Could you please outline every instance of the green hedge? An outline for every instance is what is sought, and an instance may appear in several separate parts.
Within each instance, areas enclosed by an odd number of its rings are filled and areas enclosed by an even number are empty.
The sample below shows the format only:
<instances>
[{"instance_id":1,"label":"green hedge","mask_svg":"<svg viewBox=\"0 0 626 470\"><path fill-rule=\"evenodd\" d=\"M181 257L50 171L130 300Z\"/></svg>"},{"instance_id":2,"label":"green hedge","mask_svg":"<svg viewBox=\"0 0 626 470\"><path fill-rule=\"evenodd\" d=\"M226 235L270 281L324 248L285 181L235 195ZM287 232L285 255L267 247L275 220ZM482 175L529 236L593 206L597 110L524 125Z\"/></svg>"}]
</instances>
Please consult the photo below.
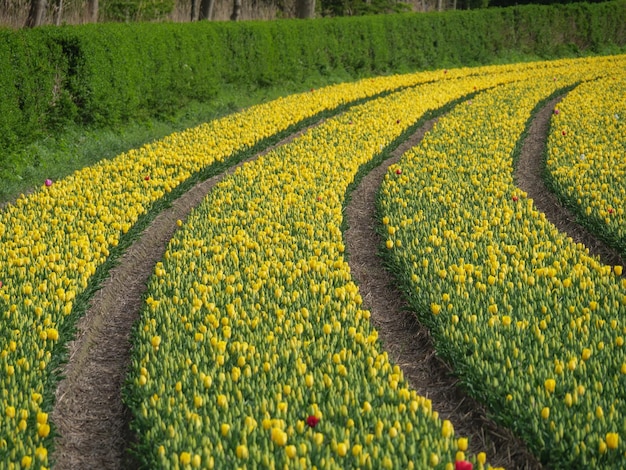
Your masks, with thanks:
<instances>
[{"instance_id":1,"label":"green hedge","mask_svg":"<svg viewBox=\"0 0 626 470\"><path fill-rule=\"evenodd\" d=\"M62 55L58 46L48 42L45 34L42 30L20 31L16 32L0 29L0 165L2 165L2 155L6 149L17 145L24 139L30 140L37 137L49 126L51 117L55 114L55 108L59 102L58 79L64 75Z\"/></svg>"},{"instance_id":2,"label":"green hedge","mask_svg":"<svg viewBox=\"0 0 626 470\"><path fill-rule=\"evenodd\" d=\"M581 53L595 53L612 46L623 47L626 43L626 24L619 19L626 17L626 1L620 0L601 4L538 5L437 13L405 14L311 20L285 20L269 22L158 24L141 23L48 27L20 31L0 30L0 172L10 170L6 154L69 122L104 126L172 112L191 100L212 100L223 86L262 87L301 82L310 77L339 73L357 77L376 74L489 63L513 56L529 56L546 59Z\"/></svg>"}]
</instances>

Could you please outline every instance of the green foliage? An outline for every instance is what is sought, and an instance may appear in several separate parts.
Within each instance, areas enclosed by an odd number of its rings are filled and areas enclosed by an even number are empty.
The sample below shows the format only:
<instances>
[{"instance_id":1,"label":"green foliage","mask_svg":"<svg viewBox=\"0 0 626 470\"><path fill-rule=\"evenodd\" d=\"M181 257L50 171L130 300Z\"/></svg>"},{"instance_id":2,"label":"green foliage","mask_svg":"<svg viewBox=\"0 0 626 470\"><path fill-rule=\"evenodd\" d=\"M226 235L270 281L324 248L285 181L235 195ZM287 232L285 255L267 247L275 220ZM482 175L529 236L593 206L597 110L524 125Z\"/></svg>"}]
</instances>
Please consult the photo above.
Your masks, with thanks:
<instances>
[{"instance_id":1,"label":"green foliage","mask_svg":"<svg viewBox=\"0 0 626 470\"><path fill-rule=\"evenodd\" d=\"M183 29L179 24L125 24L87 25L81 27L58 28L54 38L66 53L69 65L65 85L78 111L78 121L87 124L106 125L146 118L152 115L171 114L178 107L192 99L207 100L213 97L219 84L219 78L214 67L220 63L220 58L216 55L215 34L210 28L201 30L194 23Z\"/></svg>"},{"instance_id":2,"label":"green foliage","mask_svg":"<svg viewBox=\"0 0 626 470\"><path fill-rule=\"evenodd\" d=\"M59 48L47 41L47 28L42 28L32 31L16 31L0 30L0 177L20 167L22 161L10 152L17 148L25 141L31 141L42 133L44 129L52 127L64 103L64 96L57 84L64 74L62 57Z\"/></svg>"},{"instance_id":3,"label":"green foliage","mask_svg":"<svg viewBox=\"0 0 626 470\"><path fill-rule=\"evenodd\" d=\"M599 4L575 4L552 6L533 5L508 8L421 14L410 13L321 19L312 21L289 20L270 22L215 23L205 22L182 24L155 23L109 24L38 28L30 30L0 32L0 176L20 173L20 167L37 165L20 151L40 137L56 133L69 124L107 127L158 116L166 118L191 101L209 101L217 98L225 87L236 88L241 92L302 83L316 77L343 76L347 79L380 74L491 63L528 58L544 59L607 51L615 53L626 45L626 1L621 0Z\"/></svg>"},{"instance_id":4,"label":"green foliage","mask_svg":"<svg viewBox=\"0 0 626 470\"><path fill-rule=\"evenodd\" d=\"M21 114L19 111L19 94L18 83L14 66L12 60L15 37L12 32L7 31L0 31L0 44L4 44L4 47L0 48L0 93L2 97L0 101L0 115L4 117L0 122L0 143L5 147L11 147L17 142Z\"/></svg>"},{"instance_id":5,"label":"green foliage","mask_svg":"<svg viewBox=\"0 0 626 470\"><path fill-rule=\"evenodd\" d=\"M489 0L489 6L506 7L518 5L538 4L541 5L568 4L581 2L579 0ZM588 3L601 3L606 0L584 0Z\"/></svg>"},{"instance_id":6,"label":"green foliage","mask_svg":"<svg viewBox=\"0 0 626 470\"><path fill-rule=\"evenodd\" d=\"M173 11L175 4L174 0L106 0L103 5L103 9L104 18L109 21L123 21L127 22L134 21L147 21L161 19L165 17Z\"/></svg>"},{"instance_id":7,"label":"green foliage","mask_svg":"<svg viewBox=\"0 0 626 470\"><path fill-rule=\"evenodd\" d=\"M322 15L327 16L354 16L384 14L404 12L410 10L410 4L399 2L392 0L321 0L320 4Z\"/></svg>"}]
</instances>

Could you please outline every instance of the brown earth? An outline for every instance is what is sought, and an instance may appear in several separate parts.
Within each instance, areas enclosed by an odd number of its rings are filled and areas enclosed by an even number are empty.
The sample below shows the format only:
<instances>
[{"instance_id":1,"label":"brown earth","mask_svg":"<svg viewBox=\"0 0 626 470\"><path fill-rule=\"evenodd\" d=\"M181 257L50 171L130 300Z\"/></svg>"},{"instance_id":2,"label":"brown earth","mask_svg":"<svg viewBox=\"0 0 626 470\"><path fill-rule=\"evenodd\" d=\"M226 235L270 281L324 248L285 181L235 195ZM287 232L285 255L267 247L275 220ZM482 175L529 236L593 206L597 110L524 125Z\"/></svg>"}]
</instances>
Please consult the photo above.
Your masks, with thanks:
<instances>
[{"instance_id":1,"label":"brown earth","mask_svg":"<svg viewBox=\"0 0 626 470\"><path fill-rule=\"evenodd\" d=\"M93 299L90 307L78 325L77 338L68 345L69 359L61 373L65 378L60 382L56 395L56 404L51 417L58 432L52 457L56 469L98 468L103 469L133 468L134 464L124 451L133 439L129 429L129 413L122 403L121 391L130 356L130 332L138 316L147 281L177 228L176 220L183 220L221 178L232 170L198 184L159 215L127 251ZM349 229L345 235L351 269L365 303L372 313L372 321L392 361L400 365L409 383L422 395L429 397L442 418L451 419L458 434L471 437L471 451L486 451L491 465L501 465L511 468L539 468L539 464L510 432L495 425L484 408L461 392L448 366L437 358L428 331L417 322L414 315L408 312L400 294L390 283L390 277L376 255L380 242L374 230L374 198L387 166L394 160L388 160L363 179L346 208ZM541 159L552 102L539 114L526 141L518 175L519 184L549 217L571 222L572 217L563 215L559 206L539 183L541 173L535 170ZM418 142L433 122L419 129L408 142L395 152L395 160L404 151ZM580 239L591 249L599 245L595 238ZM569 225L565 230L571 235Z\"/></svg>"}]
</instances>

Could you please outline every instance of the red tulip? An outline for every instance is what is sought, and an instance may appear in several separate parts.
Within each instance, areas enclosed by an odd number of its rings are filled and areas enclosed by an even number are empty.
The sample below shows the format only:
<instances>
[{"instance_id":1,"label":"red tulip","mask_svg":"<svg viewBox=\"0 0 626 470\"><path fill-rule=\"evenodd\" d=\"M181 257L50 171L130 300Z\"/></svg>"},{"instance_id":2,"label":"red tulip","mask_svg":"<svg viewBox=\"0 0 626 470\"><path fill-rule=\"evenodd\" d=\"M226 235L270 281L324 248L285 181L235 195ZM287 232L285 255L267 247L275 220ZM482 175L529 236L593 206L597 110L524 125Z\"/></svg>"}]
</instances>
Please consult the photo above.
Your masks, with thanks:
<instances>
[{"instance_id":1,"label":"red tulip","mask_svg":"<svg viewBox=\"0 0 626 470\"><path fill-rule=\"evenodd\" d=\"M53 183L54 182L50 179L46 179L44 183L46 187L50 187Z\"/></svg>"},{"instance_id":2,"label":"red tulip","mask_svg":"<svg viewBox=\"0 0 626 470\"><path fill-rule=\"evenodd\" d=\"M567 134L565 130L563 130L562 133L563 137L564 136Z\"/></svg>"},{"instance_id":3,"label":"red tulip","mask_svg":"<svg viewBox=\"0 0 626 470\"><path fill-rule=\"evenodd\" d=\"M456 461L455 464L455 470L472 470L474 465L470 462L466 461Z\"/></svg>"},{"instance_id":4,"label":"red tulip","mask_svg":"<svg viewBox=\"0 0 626 470\"><path fill-rule=\"evenodd\" d=\"M612 209L614 208L608 208L608 213L611 214L612 214L614 210Z\"/></svg>"},{"instance_id":5,"label":"red tulip","mask_svg":"<svg viewBox=\"0 0 626 470\"><path fill-rule=\"evenodd\" d=\"M555 115L558 115L560 113L559 109L554 109L554 111L553 111Z\"/></svg>"},{"instance_id":6,"label":"red tulip","mask_svg":"<svg viewBox=\"0 0 626 470\"><path fill-rule=\"evenodd\" d=\"M313 428L319 423L320 419L313 415L311 415L306 418L306 423L309 427Z\"/></svg>"},{"instance_id":7,"label":"red tulip","mask_svg":"<svg viewBox=\"0 0 626 470\"><path fill-rule=\"evenodd\" d=\"M150 175L147 175L144 177L145 181L149 181L150 179Z\"/></svg>"},{"instance_id":8,"label":"red tulip","mask_svg":"<svg viewBox=\"0 0 626 470\"><path fill-rule=\"evenodd\" d=\"M0 288L2 288L3 284L2 280L1 282L0 280Z\"/></svg>"},{"instance_id":9,"label":"red tulip","mask_svg":"<svg viewBox=\"0 0 626 470\"><path fill-rule=\"evenodd\" d=\"M402 173L402 169L401 168L397 168L396 170L396 174L399 175Z\"/></svg>"},{"instance_id":10,"label":"red tulip","mask_svg":"<svg viewBox=\"0 0 626 470\"><path fill-rule=\"evenodd\" d=\"M518 197L517 195L513 195L512 198L513 201L516 202L518 201Z\"/></svg>"}]
</instances>

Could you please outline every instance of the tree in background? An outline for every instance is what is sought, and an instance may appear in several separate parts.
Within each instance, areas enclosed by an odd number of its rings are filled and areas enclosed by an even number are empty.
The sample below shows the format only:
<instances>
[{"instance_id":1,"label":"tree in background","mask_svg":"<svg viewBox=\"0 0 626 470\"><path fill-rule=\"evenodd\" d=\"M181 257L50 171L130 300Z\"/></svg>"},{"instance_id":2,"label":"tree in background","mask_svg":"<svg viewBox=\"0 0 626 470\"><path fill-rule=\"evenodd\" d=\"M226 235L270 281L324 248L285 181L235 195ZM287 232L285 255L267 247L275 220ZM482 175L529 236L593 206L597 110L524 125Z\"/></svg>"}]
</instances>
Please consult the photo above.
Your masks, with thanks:
<instances>
[{"instance_id":1,"label":"tree in background","mask_svg":"<svg viewBox=\"0 0 626 470\"><path fill-rule=\"evenodd\" d=\"M242 0L233 0L233 9L230 18L231 21L237 21L239 20L241 16L242 4Z\"/></svg>"},{"instance_id":2,"label":"tree in background","mask_svg":"<svg viewBox=\"0 0 626 470\"><path fill-rule=\"evenodd\" d=\"M90 22L94 22L94 23L98 21L99 7L99 0L89 0L88 3L88 10L89 18Z\"/></svg>"},{"instance_id":3,"label":"tree in background","mask_svg":"<svg viewBox=\"0 0 626 470\"><path fill-rule=\"evenodd\" d=\"M103 13L106 21L120 21L124 22L139 21L149 21L163 19L174 10L175 0L106 0L103 4Z\"/></svg>"},{"instance_id":4,"label":"tree in background","mask_svg":"<svg viewBox=\"0 0 626 470\"><path fill-rule=\"evenodd\" d=\"M317 16L348 16L389 13L401 11L423 11L483 8L489 6L507 6L514 3L527 3L533 0L272 0L189 0L0 0L0 26L21 27L25 25L32 27L47 24L70 24L91 23L101 21L158 21L163 20L179 22L183 21L243 19L309 18ZM534 0L537 3L565 3L571 0ZM589 0L595 2L600 0Z\"/></svg>"},{"instance_id":5,"label":"tree in background","mask_svg":"<svg viewBox=\"0 0 626 470\"><path fill-rule=\"evenodd\" d=\"M39 26L43 24L46 12L47 6L47 0L31 0L29 12L26 24L27 27L35 27Z\"/></svg>"},{"instance_id":6,"label":"tree in background","mask_svg":"<svg viewBox=\"0 0 626 470\"><path fill-rule=\"evenodd\" d=\"M215 2L215 0L191 0L191 21L206 20L210 20L213 18L213 14Z\"/></svg>"},{"instance_id":7,"label":"tree in background","mask_svg":"<svg viewBox=\"0 0 626 470\"><path fill-rule=\"evenodd\" d=\"M395 13L404 11L408 11L412 8L409 4L396 1L397 0L321 0L321 7L323 16L354 16L378 14Z\"/></svg>"},{"instance_id":8,"label":"tree in background","mask_svg":"<svg viewBox=\"0 0 626 470\"><path fill-rule=\"evenodd\" d=\"M545 5L556 4L562 4L575 3L581 0L489 0L489 6L501 7L505 7L518 5L533 4L541 4ZM607 0L584 0L588 3L601 3Z\"/></svg>"},{"instance_id":9,"label":"tree in background","mask_svg":"<svg viewBox=\"0 0 626 470\"><path fill-rule=\"evenodd\" d=\"M315 14L315 0L296 0L295 7L296 17L302 19L307 19L314 18Z\"/></svg>"},{"instance_id":10,"label":"tree in background","mask_svg":"<svg viewBox=\"0 0 626 470\"><path fill-rule=\"evenodd\" d=\"M214 8L215 0L201 0L200 7L200 19L205 20L211 20L213 17L213 12Z\"/></svg>"}]
</instances>

